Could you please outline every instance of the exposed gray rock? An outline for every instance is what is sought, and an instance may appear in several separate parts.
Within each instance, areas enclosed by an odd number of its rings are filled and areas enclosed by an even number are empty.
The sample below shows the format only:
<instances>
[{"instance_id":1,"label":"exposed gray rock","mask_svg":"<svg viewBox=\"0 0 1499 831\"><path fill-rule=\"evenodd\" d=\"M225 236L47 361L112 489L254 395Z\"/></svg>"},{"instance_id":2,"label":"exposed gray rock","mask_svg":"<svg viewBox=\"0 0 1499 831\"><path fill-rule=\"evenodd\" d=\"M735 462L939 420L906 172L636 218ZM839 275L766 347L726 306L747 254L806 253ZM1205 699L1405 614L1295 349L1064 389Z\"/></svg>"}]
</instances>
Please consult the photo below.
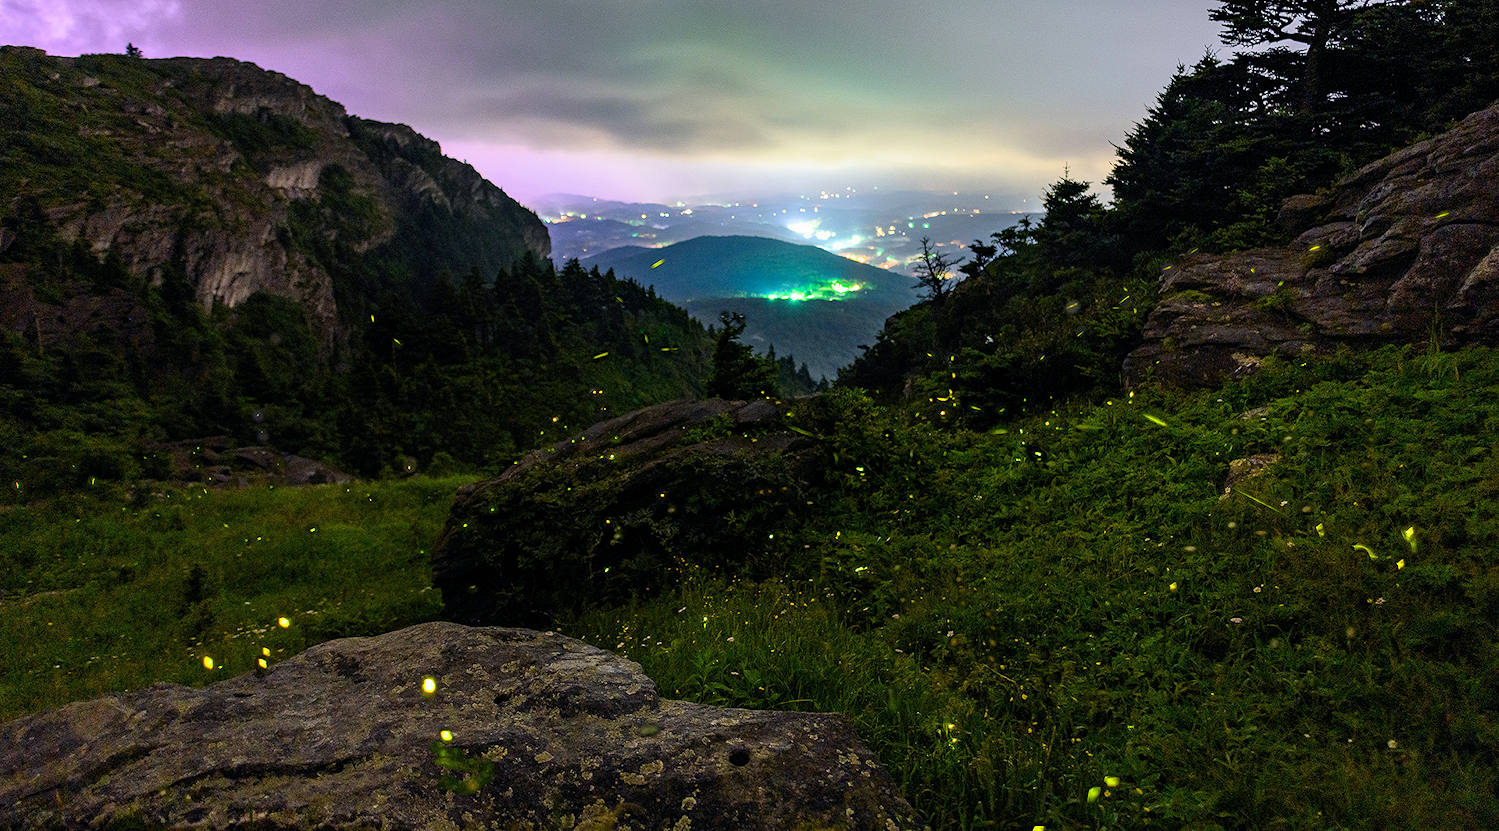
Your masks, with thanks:
<instances>
[{"instance_id":1,"label":"exposed gray rock","mask_svg":"<svg viewBox=\"0 0 1499 831\"><path fill-rule=\"evenodd\" d=\"M442 591L446 616L467 622L536 625L582 602L615 602L671 584L685 567L698 566L744 572L746 563L764 550L770 534L807 505L807 491L818 446L812 435L783 426L783 412L792 406L769 401L735 402L715 400L671 402L642 409L590 427L580 436L529 456L497 478L461 488L444 532L431 553L434 585Z\"/></svg>"},{"instance_id":2,"label":"exposed gray rock","mask_svg":"<svg viewBox=\"0 0 1499 831\"><path fill-rule=\"evenodd\" d=\"M1175 383L1212 385L1236 372L1251 371L1262 356L1328 352L1343 344L1355 347L1436 340L1445 345L1499 342L1499 113L1496 107L1475 113L1452 130L1376 161L1322 194L1293 197L1284 204L1280 219L1289 230L1301 232L1291 247L1188 257L1162 274L1162 300L1146 322L1142 345L1128 357L1125 373L1136 382L1150 376Z\"/></svg>"},{"instance_id":3,"label":"exposed gray rock","mask_svg":"<svg viewBox=\"0 0 1499 831\"><path fill-rule=\"evenodd\" d=\"M233 447L231 439L225 435L178 441L161 445L157 448L166 454L170 462L172 476L181 481L219 486L244 487L254 484L302 485L352 482L353 477L327 464L269 447Z\"/></svg>"},{"instance_id":4,"label":"exposed gray rock","mask_svg":"<svg viewBox=\"0 0 1499 831\"><path fill-rule=\"evenodd\" d=\"M460 273L474 266L487 275L511 264L527 250L543 260L550 255L550 241L543 223L467 164L442 156L439 146L402 125L387 125L348 116L343 106L282 74L229 58L139 59L130 64L132 84L117 84L110 75L85 73L78 59L49 56L39 50L0 47L0 57L24 68L15 79L59 111L98 109L130 115L91 135L107 135L113 151L105 171L91 169L101 161L91 158L69 159L83 177L124 183L89 193L38 191L32 194L63 241L83 240L97 256L111 251L134 277L159 282L167 270L181 268L206 311L216 303L233 306L260 291L295 299L327 333L339 320L327 255L310 250L309 239L366 252L425 222L420 211L438 204L462 227L452 231L472 240L462 262L412 264ZM238 123L264 123L271 138L237 135L231 126ZM360 200L360 220L323 215L347 210L351 198ZM400 144L363 140L372 134L404 136ZM403 146L419 154L415 163L399 155ZM323 179L337 171L338 194Z\"/></svg>"},{"instance_id":5,"label":"exposed gray rock","mask_svg":"<svg viewBox=\"0 0 1499 831\"><path fill-rule=\"evenodd\" d=\"M555 633L428 623L375 637L326 642L259 675L248 673L198 689L166 684L78 703L0 725L0 825L23 828L144 827L148 828L621 829L911 829L920 824L843 716L725 709L662 699L637 664ZM426 677L435 679L435 693L422 693Z\"/></svg>"}]
</instances>

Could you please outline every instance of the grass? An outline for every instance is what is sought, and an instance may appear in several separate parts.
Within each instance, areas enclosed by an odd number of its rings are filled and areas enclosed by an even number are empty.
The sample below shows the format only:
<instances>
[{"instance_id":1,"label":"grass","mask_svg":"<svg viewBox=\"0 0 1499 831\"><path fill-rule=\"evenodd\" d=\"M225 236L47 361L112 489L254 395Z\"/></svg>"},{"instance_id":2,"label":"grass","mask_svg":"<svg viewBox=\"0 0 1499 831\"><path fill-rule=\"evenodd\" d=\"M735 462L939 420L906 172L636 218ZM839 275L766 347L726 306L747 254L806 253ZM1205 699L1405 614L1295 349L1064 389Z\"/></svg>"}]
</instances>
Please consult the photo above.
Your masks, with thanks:
<instances>
[{"instance_id":1,"label":"grass","mask_svg":"<svg viewBox=\"0 0 1499 831\"><path fill-rule=\"evenodd\" d=\"M74 496L0 511L0 654L0 720L72 701L161 681L198 685L253 669L267 647L273 661L297 654L308 646L335 637L375 634L436 617L441 604L431 584L426 551L445 520L454 490L473 477L447 477L288 488L140 490L127 502L119 494ZM213 658L214 670L205 670L203 657Z\"/></svg>"},{"instance_id":2,"label":"grass","mask_svg":"<svg viewBox=\"0 0 1499 831\"><path fill-rule=\"evenodd\" d=\"M656 600L581 615L563 630L638 660L666 692L713 703L846 712L922 814L938 828L1257 828L1494 827L1499 824L1499 564L1492 513L1499 466L1485 437L1499 426L1499 374L1490 351L1418 354L1389 348L1364 359L1345 355L1307 367L1280 365L1226 390L1189 394L1149 392L1047 414L987 434L919 433L889 417L888 429L920 437L933 472L914 487L859 481L822 500L823 514L794 537L818 562L812 578L744 584L702 574ZM1221 487L1230 460L1273 450L1282 461L1225 497Z\"/></svg>"},{"instance_id":3,"label":"grass","mask_svg":"<svg viewBox=\"0 0 1499 831\"><path fill-rule=\"evenodd\" d=\"M1190 393L1145 390L975 432L927 427L913 416L853 402L813 518L776 532L787 576L755 583L700 571L650 597L564 620L562 630L640 662L666 695L719 705L845 712L908 797L934 828L1499 828L1499 462L1489 438L1499 430L1499 353L1386 350L1298 366L1270 361L1258 375L1222 390ZM378 632L439 615L424 555L462 477L272 491L173 491L123 504L103 499L59 500L0 513L5 623L0 628L3 717L158 680L199 683L251 668L263 645L282 658L327 637ZM1281 460L1223 494L1228 461L1273 451Z\"/></svg>"}]
</instances>

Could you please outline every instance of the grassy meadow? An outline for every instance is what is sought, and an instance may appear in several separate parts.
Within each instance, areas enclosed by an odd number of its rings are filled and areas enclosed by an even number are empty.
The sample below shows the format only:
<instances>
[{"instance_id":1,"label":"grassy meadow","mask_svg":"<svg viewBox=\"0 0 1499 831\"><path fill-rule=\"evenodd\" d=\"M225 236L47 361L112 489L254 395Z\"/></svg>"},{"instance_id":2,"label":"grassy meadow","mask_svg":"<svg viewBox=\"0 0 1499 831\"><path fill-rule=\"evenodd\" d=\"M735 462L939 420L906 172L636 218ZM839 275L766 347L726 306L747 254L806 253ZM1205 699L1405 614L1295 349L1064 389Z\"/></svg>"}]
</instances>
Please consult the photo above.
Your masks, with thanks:
<instances>
[{"instance_id":1,"label":"grassy meadow","mask_svg":"<svg viewBox=\"0 0 1499 831\"><path fill-rule=\"evenodd\" d=\"M776 532L785 576L755 583L709 572L664 579L659 593L559 622L562 631L639 661L667 696L733 706L846 712L908 797L934 828L1499 828L1499 454L1499 353L1388 349L1303 365L1269 362L1260 374L1220 390L1185 393L1139 390L976 432L943 422L942 411L888 411L841 391L850 420L829 436L839 459L810 521ZM384 631L441 614L425 560L462 476L272 490L169 490L60 498L0 512L0 718L160 680L199 684L253 668L263 646L282 659L324 638ZM1271 453L1277 461L1223 493L1230 460Z\"/></svg>"},{"instance_id":2,"label":"grassy meadow","mask_svg":"<svg viewBox=\"0 0 1499 831\"><path fill-rule=\"evenodd\" d=\"M268 647L272 661L295 655L310 645L336 637L375 634L436 617L441 603L430 581L426 551L438 534L456 488L473 477L448 477L301 487L266 487L232 490L140 485L129 495L120 490L63 497L0 511L0 720L104 693L165 681L198 685L253 669Z\"/></svg>"}]
</instances>

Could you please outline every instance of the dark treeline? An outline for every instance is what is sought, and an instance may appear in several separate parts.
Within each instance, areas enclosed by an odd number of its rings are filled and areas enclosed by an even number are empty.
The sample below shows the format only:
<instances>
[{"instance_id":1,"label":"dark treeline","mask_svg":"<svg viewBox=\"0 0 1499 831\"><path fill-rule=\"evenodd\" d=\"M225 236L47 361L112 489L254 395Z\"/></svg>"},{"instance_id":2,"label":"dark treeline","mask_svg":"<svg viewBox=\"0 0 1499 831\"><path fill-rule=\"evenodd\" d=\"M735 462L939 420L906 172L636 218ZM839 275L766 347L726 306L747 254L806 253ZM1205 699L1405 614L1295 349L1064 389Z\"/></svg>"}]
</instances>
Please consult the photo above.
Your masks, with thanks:
<instances>
[{"instance_id":1,"label":"dark treeline","mask_svg":"<svg viewBox=\"0 0 1499 831\"><path fill-rule=\"evenodd\" d=\"M612 413L683 395L701 394L712 339L702 326L645 287L568 262L560 269L528 255L497 274L440 275L432 284L395 280L363 285L359 296L343 281L339 299L345 312L340 332L318 331L301 303L261 292L232 308L202 309L185 277L168 267L153 280L129 274L114 257L95 258L80 244L64 244L41 222L22 227L27 212L15 212L5 228L19 241L0 257L4 280L12 292L23 284L38 303L28 326L0 331L0 431L7 448L0 466L13 498L23 499L103 481L167 475L162 442L217 435L325 459L365 475L438 467L501 468L520 453ZM89 309L89 315L62 329L43 322L66 309Z\"/></svg>"}]
</instances>

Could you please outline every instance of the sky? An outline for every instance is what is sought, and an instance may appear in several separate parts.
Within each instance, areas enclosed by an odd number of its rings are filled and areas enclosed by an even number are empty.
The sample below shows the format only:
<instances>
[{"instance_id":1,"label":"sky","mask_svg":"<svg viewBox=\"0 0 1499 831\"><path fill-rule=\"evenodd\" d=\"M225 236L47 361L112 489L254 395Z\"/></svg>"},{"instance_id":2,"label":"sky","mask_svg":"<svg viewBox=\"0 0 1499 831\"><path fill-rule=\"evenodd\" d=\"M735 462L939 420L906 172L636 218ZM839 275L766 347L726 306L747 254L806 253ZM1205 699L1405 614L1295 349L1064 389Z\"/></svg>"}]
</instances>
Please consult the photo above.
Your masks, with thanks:
<instances>
[{"instance_id":1,"label":"sky","mask_svg":"<svg viewBox=\"0 0 1499 831\"><path fill-rule=\"evenodd\" d=\"M1064 173L1099 184L1129 128L1141 119L1178 64L1190 64L1219 44L1208 0L742 0L85 0L0 0L0 42L40 47L55 55L124 51L127 41L151 57L223 55L248 60L301 81L362 117L409 124L522 200L552 191L619 199L669 201L713 194L746 194L853 187L981 191L1033 198Z\"/></svg>"}]
</instances>

